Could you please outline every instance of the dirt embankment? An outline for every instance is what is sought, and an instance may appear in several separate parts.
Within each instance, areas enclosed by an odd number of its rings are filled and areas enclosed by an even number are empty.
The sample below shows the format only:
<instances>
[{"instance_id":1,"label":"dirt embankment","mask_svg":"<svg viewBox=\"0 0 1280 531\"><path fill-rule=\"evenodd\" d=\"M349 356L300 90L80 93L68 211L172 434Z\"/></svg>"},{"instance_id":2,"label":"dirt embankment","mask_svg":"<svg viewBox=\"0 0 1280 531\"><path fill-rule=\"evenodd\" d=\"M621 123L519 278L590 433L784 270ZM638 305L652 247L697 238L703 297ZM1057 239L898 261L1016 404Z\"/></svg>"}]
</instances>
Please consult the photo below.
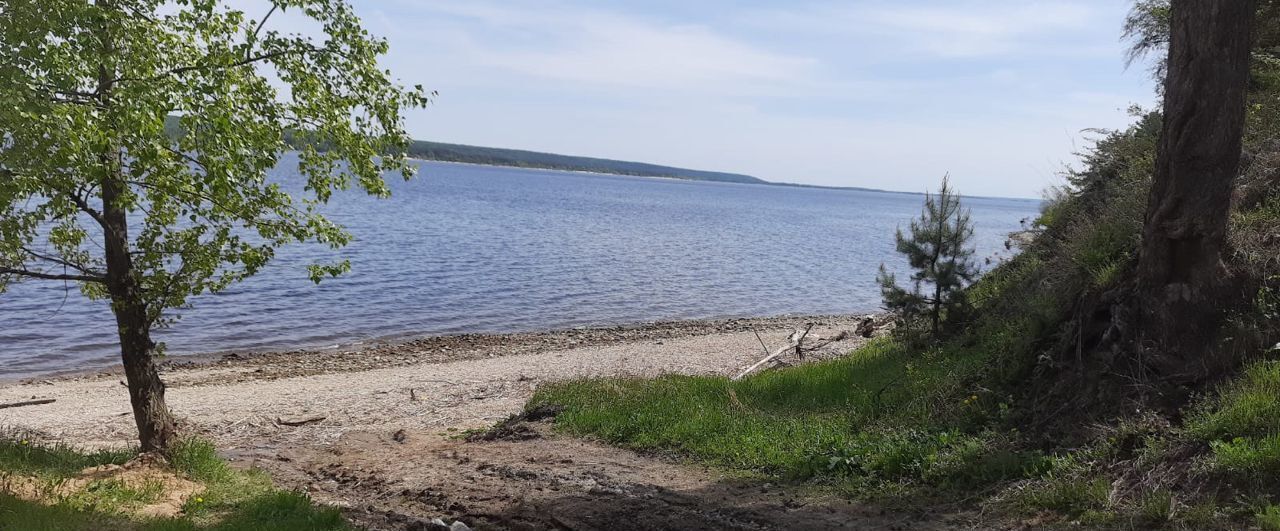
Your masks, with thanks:
<instances>
[{"instance_id":1,"label":"dirt embankment","mask_svg":"<svg viewBox=\"0 0 1280 531\"><path fill-rule=\"evenodd\" d=\"M588 376L683 374L732 374L762 358L761 340L773 349L803 323L816 323L810 336L829 338L857 328L857 315L785 318L712 320L520 334L451 336L372 346L358 351L242 354L168 361L164 368L171 408L187 427L212 439L239 463L267 468L285 486L308 490L319 500L344 506L358 523L374 529L427 529L431 518L460 519L483 528L540 529L772 529L909 529L940 525L938 518L919 520L917 515L885 515L858 505L798 490L734 479L706 468L550 434L545 421L532 423L499 440L467 441L459 436L464 430L486 428L519 411L541 382ZM0 411L0 423L38 430L50 438L91 446L127 444L134 437L128 399L117 374L111 372L28 382L0 387L0 402L53 397L54 403ZM807 356L809 360L839 356L866 340L853 333Z\"/></svg>"}]
</instances>

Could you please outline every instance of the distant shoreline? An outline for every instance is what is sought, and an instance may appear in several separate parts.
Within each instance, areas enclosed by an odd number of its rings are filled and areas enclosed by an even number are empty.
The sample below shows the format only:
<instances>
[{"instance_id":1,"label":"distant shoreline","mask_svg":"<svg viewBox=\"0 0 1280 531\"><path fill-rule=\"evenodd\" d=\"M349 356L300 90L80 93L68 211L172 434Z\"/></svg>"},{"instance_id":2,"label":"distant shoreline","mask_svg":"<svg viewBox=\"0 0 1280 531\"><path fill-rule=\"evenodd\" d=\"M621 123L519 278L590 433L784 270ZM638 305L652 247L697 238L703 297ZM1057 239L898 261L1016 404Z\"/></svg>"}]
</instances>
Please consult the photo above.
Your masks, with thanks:
<instances>
[{"instance_id":1,"label":"distant shoreline","mask_svg":"<svg viewBox=\"0 0 1280 531\"><path fill-rule=\"evenodd\" d=\"M821 189L919 196L924 196L925 192L898 191L864 187L819 185L768 181L750 182L716 181L685 177L620 173L533 166L525 166L430 159L412 156L407 158L413 161L476 167L485 167L558 172L598 176L625 177L668 180L672 181L772 187ZM1042 199L1016 197L961 195L962 199L979 199L1042 202Z\"/></svg>"}]
</instances>

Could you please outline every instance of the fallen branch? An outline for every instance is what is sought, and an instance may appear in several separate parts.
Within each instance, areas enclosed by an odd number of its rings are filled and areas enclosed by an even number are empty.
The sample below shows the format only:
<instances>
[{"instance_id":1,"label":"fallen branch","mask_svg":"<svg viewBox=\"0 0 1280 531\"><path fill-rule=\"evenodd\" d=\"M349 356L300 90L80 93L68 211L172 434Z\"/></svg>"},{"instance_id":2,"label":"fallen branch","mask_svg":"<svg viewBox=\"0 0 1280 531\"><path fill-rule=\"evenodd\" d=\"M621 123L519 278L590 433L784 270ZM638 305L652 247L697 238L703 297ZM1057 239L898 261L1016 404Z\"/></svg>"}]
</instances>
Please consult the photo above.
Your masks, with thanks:
<instances>
[{"instance_id":1,"label":"fallen branch","mask_svg":"<svg viewBox=\"0 0 1280 531\"><path fill-rule=\"evenodd\" d=\"M800 348L801 343L810 330L814 326L811 322L802 333L799 329L790 336L790 342L776 351L770 354L755 364L749 367L736 376L731 379L735 381L739 380L757 369L791 350Z\"/></svg>"},{"instance_id":2,"label":"fallen branch","mask_svg":"<svg viewBox=\"0 0 1280 531\"><path fill-rule=\"evenodd\" d=\"M763 351L766 355L770 354L770 353L759 333L753 330L754 334L761 346ZM1280 350L1280 344L1278 344L1276 349Z\"/></svg>"},{"instance_id":3,"label":"fallen branch","mask_svg":"<svg viewBox=\"0 0 1280 531\"><path fill-rule=\"evenodd\" d=\"M302 426L308 424L322 421L326 419L326 416L314 416L293 420L286 420L279 417L276 418L277 424L285 426Z\"/></svg>"},{"instance_id":4,"label":"fallen branch","mask_svg":"<svg viewBox=\"0 0 1280 531\"><path fill-rule=\"evenodd\" d=\"M57 400L52 398L48 399L39 399L17 402L0 404L0 409L38 405L53 403Z\"/></svg>"},{"instance_id":5,"label":"fallen branch","mask_svg":"<svg viewBox=\"0 0 1280 531\"><path fill-rule=\"evenodd\" d=\"M813 344L805 347L807 350L812 351L819 349L836 342L842 341L848 338L848 332L843 330L829 338L818 338L819 342Z\"/></svg>"}]
</instances>

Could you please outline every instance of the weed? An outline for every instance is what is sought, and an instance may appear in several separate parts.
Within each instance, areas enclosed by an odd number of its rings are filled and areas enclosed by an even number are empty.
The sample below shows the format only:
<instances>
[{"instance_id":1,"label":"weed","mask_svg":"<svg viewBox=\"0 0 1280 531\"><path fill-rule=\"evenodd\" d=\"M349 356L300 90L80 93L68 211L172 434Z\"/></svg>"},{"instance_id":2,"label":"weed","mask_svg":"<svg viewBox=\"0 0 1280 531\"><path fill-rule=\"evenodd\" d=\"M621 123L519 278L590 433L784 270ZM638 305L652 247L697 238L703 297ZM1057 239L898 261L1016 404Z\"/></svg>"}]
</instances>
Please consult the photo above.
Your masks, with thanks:
<instances>
[{"instance_id":1,"label":"weed","mask_svg":"<svg viewBox=\"0 0 1280 531\"><path fill-rule=\"evenodd\" d=\"M226 481L231 477L231 471L226 462L217 456L215 446L209 441L193 437L185 437L176 441L168 454L171 464L176 471L185 475L195 481L215 483Z\"/></svg>"},{"instance_id":2,"label":"weed","mask_svg":"<svg viewBox=\"0 0 1280 531\"><path fill-rule=\"evenodd\" d=\"M1268 504L1255 515L1256 521L1259 527L1265 531L1280 531L1280 506Z\"/></svg>"},{"instance_id":3,"label":"weed","mask_svg":"<svg viewBox=\"0 0 1280 531\"><path fill-rule=\"evenodd\" d=\"M1173 519L1176 508L1176 499L1168 489L1158 489L1144 493L1137 503L1136 512L1137 523L1146 528L1163 526L1167 524Z\"/></svg>"},{"instance_id":4,"label":"weed","mask_svg":"<svg viewBox=\"0 0 1280 531\"><path fill-rule=\"evenodd\" d=\"M104 449L87 452L82 452L63 444L41 444L35 440L31 434L17 431L4 432L0 430L0 472L25 475L31 475L54 479L63 479L74 476L86 468L110 464L123 464L137 454L135 450Z\"/></svg>"},{"instance_id":5,"label":"weed","mask_svg":"<svg viewBox=\"0 0 1280 531\"><path fill-rule=\"evenodd\" d=\"M1193 408L1186 422L1187 431L1192 437L1206 442L1231 440L1238 437L1264 437L1280 433L1280 361L1262 361L1249 366L1239 379L1225 387L1216 397L1202 401Z\"/></svg>"}]
</instances>

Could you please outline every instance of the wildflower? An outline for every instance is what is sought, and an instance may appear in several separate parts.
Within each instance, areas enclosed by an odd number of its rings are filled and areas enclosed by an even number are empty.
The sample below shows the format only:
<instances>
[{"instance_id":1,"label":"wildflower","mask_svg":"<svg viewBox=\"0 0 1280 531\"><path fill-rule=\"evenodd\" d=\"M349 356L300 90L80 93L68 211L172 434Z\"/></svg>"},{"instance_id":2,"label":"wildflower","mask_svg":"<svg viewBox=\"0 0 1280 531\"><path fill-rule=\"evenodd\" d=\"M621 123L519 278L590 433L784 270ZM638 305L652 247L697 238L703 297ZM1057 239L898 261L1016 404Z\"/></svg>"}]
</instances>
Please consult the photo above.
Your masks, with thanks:
<instances>
[{"instance_id":1,"label":"wildflower","mask_svg":"<svg viewBox=\"0 0 1280 531\"><path fill-rule=\"evenodd\" d=\"M26 440L21 440L20 443L22 445L28 445L28 441Z\"/></svg>"}]
</instances>

